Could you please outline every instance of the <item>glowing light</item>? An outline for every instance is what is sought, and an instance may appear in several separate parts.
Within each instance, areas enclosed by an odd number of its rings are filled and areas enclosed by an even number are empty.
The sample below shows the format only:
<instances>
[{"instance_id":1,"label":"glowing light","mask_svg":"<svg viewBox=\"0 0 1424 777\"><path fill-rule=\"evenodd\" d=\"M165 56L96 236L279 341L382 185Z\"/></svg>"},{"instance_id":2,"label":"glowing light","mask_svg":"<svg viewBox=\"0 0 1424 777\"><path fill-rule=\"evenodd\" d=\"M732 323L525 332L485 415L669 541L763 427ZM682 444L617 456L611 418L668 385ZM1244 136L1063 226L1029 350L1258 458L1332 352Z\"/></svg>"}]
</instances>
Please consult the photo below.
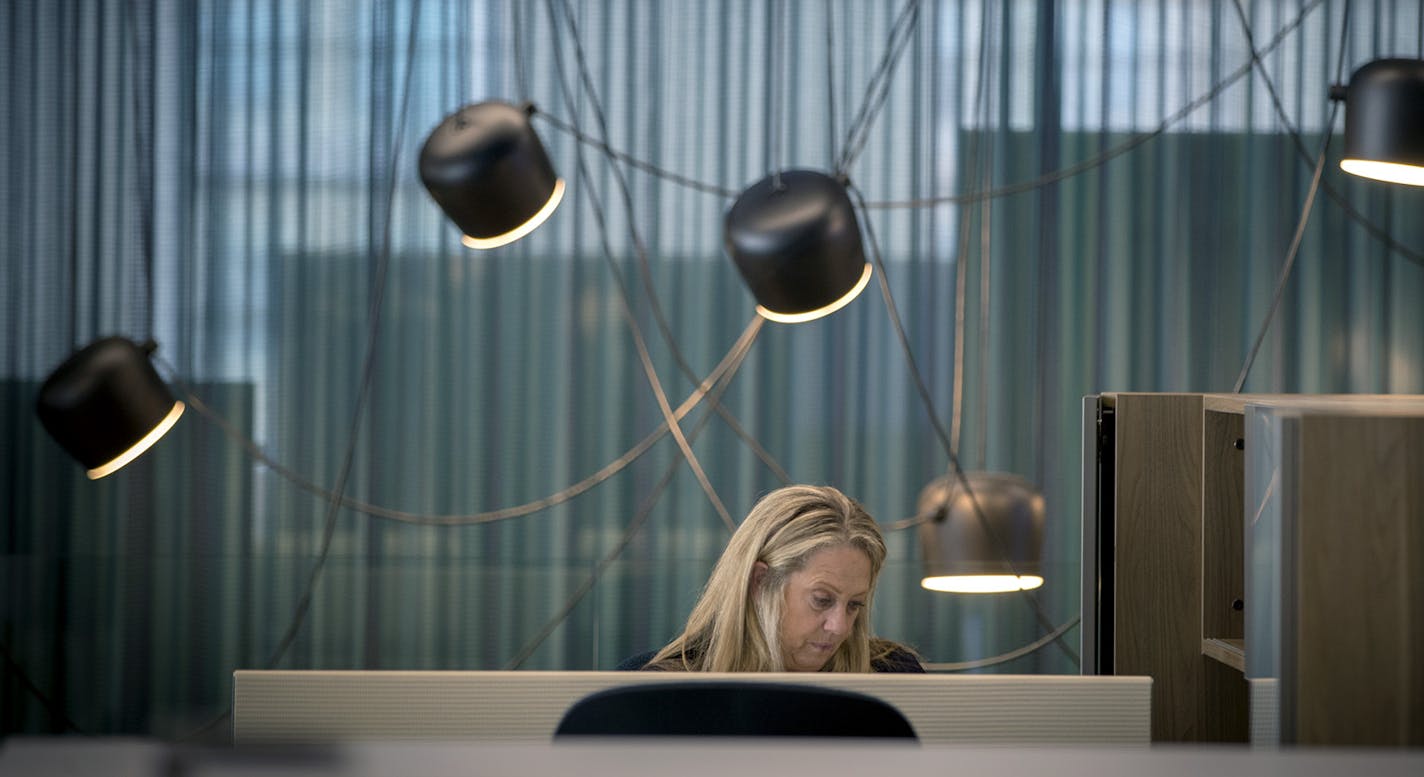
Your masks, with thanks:
<instances>
[{"instance_id":1,"label":"glowing light","mask_svg":"<svg viewBox=\"0 0 1424 777\"><path fill-rule=\"evenodd\" d=\"M782 323L799 323L814 320L830 314L844 307L857 297L867 285L873 273L873 266L866 262L862 275L856 284L849 292L839 299L818 309L806 312L790 314L774 312L760 305L756 306L756 312L766 319Z\"/></svg>"},{"instance_id":2,"label":"glowing light","mask_svg":"<svg viewBox=\"0 0 1424 777\"><path fill-rule=\"evenodd\" d=\"M1387 182L1417 186L1424 186L1424 167L1406 164L1360 159L1342 159L1340 163L1341 170L1354 175Z\"/></svg>"},{"instance_id":3,"label":"glowing light","mask_svg":"<svg viewBox=\"0 0 1424 777\"><path fill-rule=\"evenodd\" d=\"M167 433L183 413L185 404L176 400L171 410L152 430L136 443L111 461L89 470L85 473L90 479L96 480L117 471L140 456Z\"/></svg>"},{"instance_id":4,"label":"glowing light","mask_svg":"<svg viewBox=\"0 0 1424 777\"><path fill-rule=\"evenodd\" d=\"M514 242L531 233L550 217L560 204L565 188L564 179L557 179L547 202L528 220L511 231L488 238L477 238L467 235L462 236L461 242L472 249L487 250Z\"/></svg>"},{"instance_id":5,"label":"glowing light","mask_svg":"<svg viewBox=\"0 0 1424 777\"><path fill-rule=\"evenodd\" d=\"M1042 576L1026 575L1022 576L1006 575L960 575L950 576L925 577L921 582L922 587L931 590L955 593L994 593L1036 589L1044 583Z\"/></svg>"}]
</instances>

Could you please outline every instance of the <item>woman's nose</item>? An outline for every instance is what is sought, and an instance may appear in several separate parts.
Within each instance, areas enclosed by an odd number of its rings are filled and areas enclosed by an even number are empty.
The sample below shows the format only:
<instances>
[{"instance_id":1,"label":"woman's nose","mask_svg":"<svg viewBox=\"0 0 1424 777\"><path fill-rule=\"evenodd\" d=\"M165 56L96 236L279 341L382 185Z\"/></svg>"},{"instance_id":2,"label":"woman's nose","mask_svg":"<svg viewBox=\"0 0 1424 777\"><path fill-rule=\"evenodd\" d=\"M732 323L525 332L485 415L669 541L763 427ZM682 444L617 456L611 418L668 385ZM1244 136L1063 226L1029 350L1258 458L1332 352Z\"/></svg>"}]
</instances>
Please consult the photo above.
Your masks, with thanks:
<instances>
[{"instance_id":1,"label":"woman's nose","mask_svg":"<svg viewBox=\"0 0 1424 777\"><path fill-rule=\"evenodd\" d=\"M832 608L828 613L824 624L824 628L828 633L839 636L847 631L849 620L848 614L842 608Z\"/></svg>"}]
</instances>

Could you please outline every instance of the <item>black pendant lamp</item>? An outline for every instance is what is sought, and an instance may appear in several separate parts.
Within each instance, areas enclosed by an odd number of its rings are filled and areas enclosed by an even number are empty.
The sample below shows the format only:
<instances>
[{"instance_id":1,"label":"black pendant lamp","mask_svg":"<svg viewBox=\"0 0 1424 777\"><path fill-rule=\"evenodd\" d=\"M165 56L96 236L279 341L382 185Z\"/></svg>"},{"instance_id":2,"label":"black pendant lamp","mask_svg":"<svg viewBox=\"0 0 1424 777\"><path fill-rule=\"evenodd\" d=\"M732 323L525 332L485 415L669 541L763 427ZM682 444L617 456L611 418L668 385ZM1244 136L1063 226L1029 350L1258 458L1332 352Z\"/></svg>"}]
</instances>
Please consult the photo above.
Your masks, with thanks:
<instances>
[{"instance_id":1,"label":"black pendant lamp","mask_svg":"<svg viewBox=\"0 0 1424 777\"><path fill-rule=\"evenodd\" d=\"M565 184L556 174L542 143L530 123L533 106L521 108L504 102L489 101L466 106L443 120L424 142L419 159L419 176L433 199L463 233L462 242L471 248L488 249L511 243L531 233L553 213L563 196Z\"/></svg>"},{"instance_id":2,"label":"black pendant lamp","mask_svg":"<svg viewBox=\"0 0 1424 777\"><path fill-rule=\"evenodd\" d=\"M1424 59L1378 59L1363 65L1352 74L1348 87L1334 86L1330 97L1346 101L1345 146L1340 166L1347 173L1388 182L1424 186Z\"/></svg>"},{"instance_id":3,"label":"black pendant lamp","mask_svg":"<svg viewBox=\"0 0 1424 777\"><path fill-rule=\"evenodd\" d=\"M959 593L988 593L1035 589L1043 584L1040 557L1045 510L1044 498L1027 479L1011 473L971 472L964 474L970 489L966 492L958 476L951 474L932 480L920 493L917 515L927 518L918 525L925 573L920 585L926 589Z\"/></svg>"},{"instance_id":4,"label":"black pendant lamp","mask_svg":"<svg viewBox=\"0 0 1424 777\"><path fill-rule=\"evenodd\" d=\"M829 314L848 304L867 286L873 267L865 260L860 229L844 181L812 170L789 170L765 177L740 194L726 215L724 229L725 246L757 303L756 311L767 319L787 323L809 321Z\"/></svg>"},{"instance_id":5,"label":"black pendant lamp","mask_svg":"<svg viewBox=\"0 0 1424 777\"><path fill-rule=\"evenodd\" d=\"M59 445L84 466L90 479L99 479L125 466L150 448L176 423L185 406L175 399L154 368L149 356L156 347L151 341L142 345L121 337L107 337L94 342L70 356L50 374L39 391L36 410L42 424Z\"/></svg>"}]
</instances>

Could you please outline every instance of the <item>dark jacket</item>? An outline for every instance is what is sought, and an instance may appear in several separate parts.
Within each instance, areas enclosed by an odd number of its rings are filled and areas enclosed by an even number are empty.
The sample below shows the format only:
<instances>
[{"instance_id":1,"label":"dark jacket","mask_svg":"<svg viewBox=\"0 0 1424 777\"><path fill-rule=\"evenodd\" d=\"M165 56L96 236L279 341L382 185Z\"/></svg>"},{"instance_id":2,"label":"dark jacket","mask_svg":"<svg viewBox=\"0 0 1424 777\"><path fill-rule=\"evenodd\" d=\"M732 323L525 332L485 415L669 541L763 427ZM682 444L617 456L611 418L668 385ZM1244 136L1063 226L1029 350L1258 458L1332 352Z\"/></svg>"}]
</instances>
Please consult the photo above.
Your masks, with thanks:
<instances>
[{"instance_id":1,"label":"dark jacket","mask_svg":"<svg viewBox=\"0 0 1424 777\"><path fill-rule=\"evenodd\" d=\"M872 660L872 671L879 673L926 673L918 658L912 653L902 648L896 647L882 657ZM643 669L658 651L649 651L629 657L617 665L616 670L621 671L634 671Z\"/></svg>"}]
</instances>

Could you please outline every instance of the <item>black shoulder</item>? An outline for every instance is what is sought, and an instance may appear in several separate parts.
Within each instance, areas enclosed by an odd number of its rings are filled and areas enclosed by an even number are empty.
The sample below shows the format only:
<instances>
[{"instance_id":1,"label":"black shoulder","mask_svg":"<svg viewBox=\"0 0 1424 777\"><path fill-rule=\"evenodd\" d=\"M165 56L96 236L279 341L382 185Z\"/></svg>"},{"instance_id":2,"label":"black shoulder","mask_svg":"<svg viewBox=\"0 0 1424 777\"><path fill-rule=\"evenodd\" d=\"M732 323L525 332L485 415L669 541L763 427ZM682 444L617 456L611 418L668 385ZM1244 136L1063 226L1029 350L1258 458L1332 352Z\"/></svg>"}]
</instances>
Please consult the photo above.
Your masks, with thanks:
<instances>
[{"instance_id":1,"label":"black shoulder","mask_svg":"<svg viewBox=\"0 0 1424 777\"><path fill-rule=\"evenodd\" d=\"M873 659L871 663L872 670L879 673L925 673L925 669L916 655L908 649L897 646L892 648L887 652Z\"/></svg>"},{"instance_id":2,"label":"black shoulder","mask_svg":"<svg viewBox=\"0 0 1424 777\"><path fill-rule=\"evenodd\" d=\"M643 669L658 651L646 651L629 657L620 662L615 668L616 671L635 671Z\"/></svg>"}]
</instances>

